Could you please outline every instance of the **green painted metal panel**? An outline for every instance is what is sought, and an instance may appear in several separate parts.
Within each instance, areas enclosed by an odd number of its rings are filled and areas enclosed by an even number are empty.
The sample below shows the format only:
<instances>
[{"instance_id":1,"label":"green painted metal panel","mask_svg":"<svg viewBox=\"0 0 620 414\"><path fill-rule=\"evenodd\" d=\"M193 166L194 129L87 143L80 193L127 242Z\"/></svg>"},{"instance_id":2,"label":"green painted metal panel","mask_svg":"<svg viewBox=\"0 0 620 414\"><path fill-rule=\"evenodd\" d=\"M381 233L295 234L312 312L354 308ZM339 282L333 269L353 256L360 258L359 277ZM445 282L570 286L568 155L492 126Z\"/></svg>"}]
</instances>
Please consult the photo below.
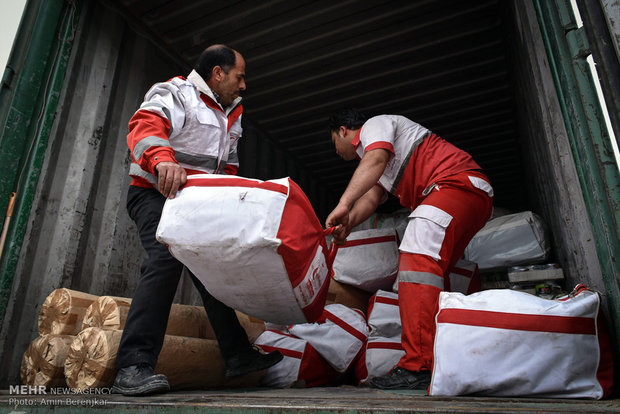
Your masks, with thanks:
<instances>
[{"instance_id":1,"label":"green painted metal panel","mask_svg":"<svg viewBox=\"0 0 620 414\"><path fill-rule=\"evenodd\" d=\"M25 12L37 14L31 27L21 27L18 36L30 37L24 65L17 74L18 78L10 103L0 137L0 210L3 221L11 192L16 192L15 208L12 220L7 230L7 236L0 262L0 321L3 320L26 227L50 132L53 124L60 91L63 83L72 46L80 2L53 1L29 2Z\"/></svg>"},{"instance_id":2,"label":"green painted metal panel","mask_svg":"<svg viewBox=\"0 0 620 414\"><path fill-rule=\"evenodd\" d=\"M620 343L620 262L617 258L620 247L620 173L616 164L610 139L586 59L589 54L588 40L583 29L578 29L573 17L569 0L534 0L540 25L566 126L569 140L592 227L606 290L605 294L609 301L613 328L612 338L617 348Z\"/></svg>"}]
</instances>

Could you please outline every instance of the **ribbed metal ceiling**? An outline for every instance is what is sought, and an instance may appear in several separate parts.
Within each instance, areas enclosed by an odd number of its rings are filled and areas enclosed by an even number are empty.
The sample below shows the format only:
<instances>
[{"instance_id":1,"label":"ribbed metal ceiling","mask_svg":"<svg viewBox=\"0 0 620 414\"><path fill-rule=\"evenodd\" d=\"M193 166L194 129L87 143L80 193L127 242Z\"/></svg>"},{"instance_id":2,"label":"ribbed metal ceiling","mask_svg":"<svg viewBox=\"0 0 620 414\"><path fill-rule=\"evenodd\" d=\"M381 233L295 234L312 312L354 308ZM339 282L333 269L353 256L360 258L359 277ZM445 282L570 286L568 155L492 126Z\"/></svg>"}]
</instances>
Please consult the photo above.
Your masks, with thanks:
<instances>
[{"instance_id":1,"label":"ribbed metal ceiling","mask_svg":"<svg viewBox=\"0 0 620 414\"><path fill-rule=\"evenodd\" d=\"M393 113L407 116L472 154L488 173L496 190L496 205L517 209L522 207L523 202L510 77L507 61L507 48L503 26L505 9L501 0L456 0L381 1L377 0L322 1L288 0L255 1L117 0L118 6L135 19L171 54L185 61L189 69L203 48L214 43L225 43L241 52L245 56L248 88L244 103L246 115L266 133L298 163L307 169L333 196L343 191L357 163L340 161L332 146L325 122L331 110L352 106L370 115Z\"/></svg>"}]
</instances>

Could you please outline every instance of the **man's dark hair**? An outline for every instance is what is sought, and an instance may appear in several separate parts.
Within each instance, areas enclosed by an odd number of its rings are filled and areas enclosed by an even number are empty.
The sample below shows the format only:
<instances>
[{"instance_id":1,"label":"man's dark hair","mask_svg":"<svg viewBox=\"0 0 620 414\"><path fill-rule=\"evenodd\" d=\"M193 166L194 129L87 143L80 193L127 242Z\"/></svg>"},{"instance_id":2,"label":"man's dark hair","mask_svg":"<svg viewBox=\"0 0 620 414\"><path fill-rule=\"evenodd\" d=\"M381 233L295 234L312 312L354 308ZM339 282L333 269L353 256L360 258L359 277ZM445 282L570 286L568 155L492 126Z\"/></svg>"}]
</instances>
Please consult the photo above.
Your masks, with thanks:
<instances>
[{"instance_id":1,"label":"man's dark hair","mask_svg":"<svg viewBox=\"0 0 620 414\"><path fill-rule=\"evenodd\" d=\"M207 81L211 78L212 70L215 66L221 66L225 73L227 73L236 65L236 58L235 51L226 45L212 45L203 51L197 60L194 68L202 78Z\"/></svg>"},{"instance_id":2,"label":"man's dark hair","mask_svg":"<svg viewBox=\"0 0 620 414\"><path fill-rule=\"evenodd\" d=\"M330 131L337 131L340 126L344 126L349 129L359 129L366 121L368 117L359 111L351 108L347 108L329 116L329 125Z\"/></svg>"}]
</instances>

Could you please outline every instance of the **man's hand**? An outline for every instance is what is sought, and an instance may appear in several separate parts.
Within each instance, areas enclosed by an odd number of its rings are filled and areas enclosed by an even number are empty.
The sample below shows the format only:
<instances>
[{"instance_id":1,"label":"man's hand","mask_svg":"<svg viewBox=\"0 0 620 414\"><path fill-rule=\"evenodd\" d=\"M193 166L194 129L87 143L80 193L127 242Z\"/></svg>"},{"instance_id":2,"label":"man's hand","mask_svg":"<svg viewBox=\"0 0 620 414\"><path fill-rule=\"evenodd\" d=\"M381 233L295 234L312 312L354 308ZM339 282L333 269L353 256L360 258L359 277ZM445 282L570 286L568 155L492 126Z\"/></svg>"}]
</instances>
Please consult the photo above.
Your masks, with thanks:
<instances>
[{"instance_id":1,"label":"man's hand","mask_svg":"<svg viewBox=\"0 0 620 414\"><path fill-rule=\"evenodd\" d=\"M346 241L346 238L349 234L351 229L349 227L349 215L350 209L344 205L340 204L331 212L326 220L326 228L334 227L332 234L334 241L337 245L344 245Z\"/></svg>"},{"instance_id":2,"label":"man's hand","mask_svg":"<svg viewBox=\"0 0 620 414\"><path fill-rule=\"evenodd\" d=\"M165 197L172 199L176 196L178 189L187 182L186 170L177 163L164 161L156 165L155 169L156 169L158 176L158 191Z\"/></svg>"}]
</instances>

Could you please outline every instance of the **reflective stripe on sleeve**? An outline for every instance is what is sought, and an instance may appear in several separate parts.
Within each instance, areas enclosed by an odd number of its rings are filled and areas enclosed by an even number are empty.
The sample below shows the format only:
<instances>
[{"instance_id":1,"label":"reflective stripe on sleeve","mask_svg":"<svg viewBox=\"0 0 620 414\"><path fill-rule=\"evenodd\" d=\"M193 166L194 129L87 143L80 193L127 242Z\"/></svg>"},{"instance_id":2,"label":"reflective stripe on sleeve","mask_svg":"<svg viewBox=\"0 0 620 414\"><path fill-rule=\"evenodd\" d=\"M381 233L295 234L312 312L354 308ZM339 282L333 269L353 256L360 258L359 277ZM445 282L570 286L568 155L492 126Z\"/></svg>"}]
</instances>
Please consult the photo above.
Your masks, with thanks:
<instances>
[{"instance_id":1,"label":"reflective stripe on sleeve","mask_svg":"<svg viewBox=\"0 0 620 414\"><path fill-rule=\"evenodd\" d=\"M165 147L171 147L171 146L168 140L155 136L148 136L139 141L135 146L132 154L135 160L137 160L141 158L145 151L154 146Z\"/></svg>"},{"instance_id":2,"label":"reflective stripe on sleeve","mask_svg":"<svg viewBox=\"0 0 620 414\"><path fill-rule=\"evenodd\" d=\"M149 181L152 185L157 185L157 178L152 174L148 172L143 170L138 164L134 163L131 163L129 171L129 175L143 178Z\"/></svg>"},{"instance_id":3,"label":"reflective stripe on sleeve","mask_svg":"<svg viewBox=\"0 0 620 414\"><path fill-rule=\"evenodd\" d=\"M216 170L218 166L218 159L216 156L202 155L193 155L177 151L174 156L178 162L190 165L199 168L212 171Z\"/></svg>"},{"instance_id":4,"label":"reflective stripe on sleeve","mask_svg":"<svg viewBox=\"0 0 620 414\"><path fill-rule=\"evenodd\" d=\"M399 271L398 276L398 281L401 282L416 283L436 287L441 290L445 289L444 288L444 282L443 278L437 275L430 273L426 272L406 271Z\"/></svg>"}]
</instances>

